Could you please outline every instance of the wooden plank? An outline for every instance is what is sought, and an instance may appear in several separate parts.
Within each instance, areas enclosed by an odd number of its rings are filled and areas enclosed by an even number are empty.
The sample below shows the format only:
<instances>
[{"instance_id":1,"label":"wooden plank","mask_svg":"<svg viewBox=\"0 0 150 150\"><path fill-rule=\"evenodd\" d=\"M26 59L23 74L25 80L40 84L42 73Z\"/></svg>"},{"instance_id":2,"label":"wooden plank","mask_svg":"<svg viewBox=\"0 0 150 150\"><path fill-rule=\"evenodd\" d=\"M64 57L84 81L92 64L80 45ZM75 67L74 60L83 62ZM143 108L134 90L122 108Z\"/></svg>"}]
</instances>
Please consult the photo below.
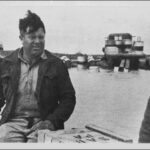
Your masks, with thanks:
<instances>
[{"instance_id":1,"label":"wooden plank","mask_svg":"<svg viewBox=\"0 0 150 150\"><path fill-rule=\"evenodd\" d=\"M133 141L133 140L127 137L120 135L109 130L103 128L95 125L93 124L88 124L90 125L86 125L85 127L90 130L101 133L102 134L117 140L120 141L130 143L134 142Z\"/></svg>"}]
</instances>

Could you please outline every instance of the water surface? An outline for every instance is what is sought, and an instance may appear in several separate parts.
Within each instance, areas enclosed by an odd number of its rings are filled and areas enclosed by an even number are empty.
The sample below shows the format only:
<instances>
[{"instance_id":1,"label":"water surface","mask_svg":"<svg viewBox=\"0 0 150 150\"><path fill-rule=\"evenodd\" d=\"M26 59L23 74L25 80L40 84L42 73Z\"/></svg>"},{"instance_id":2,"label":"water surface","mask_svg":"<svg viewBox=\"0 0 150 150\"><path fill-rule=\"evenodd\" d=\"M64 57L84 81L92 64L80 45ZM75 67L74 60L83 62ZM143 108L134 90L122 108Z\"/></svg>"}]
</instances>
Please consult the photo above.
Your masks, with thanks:
<instances>
[{"instance_id":1,"label":"water surface","mask_svg":"<svg viewBox=\"0 0 150 150\"><path fill-rule=\"evenodd\" d=\"M78 70L77 68L73 68L69 70L69 71L72 82L76 91L77 103L74 111L70 119L66 123L66 127L72 128L73 127L83 127L87 124L93 123L116 132L120 134L128 136L137 140L138 136L139 130L149 96L150 96L150 71L143 70L127 72L126 73L122 72L113 72L106 70L100 69L100 73L94 70Z\"/></svg>"}]
</instances>

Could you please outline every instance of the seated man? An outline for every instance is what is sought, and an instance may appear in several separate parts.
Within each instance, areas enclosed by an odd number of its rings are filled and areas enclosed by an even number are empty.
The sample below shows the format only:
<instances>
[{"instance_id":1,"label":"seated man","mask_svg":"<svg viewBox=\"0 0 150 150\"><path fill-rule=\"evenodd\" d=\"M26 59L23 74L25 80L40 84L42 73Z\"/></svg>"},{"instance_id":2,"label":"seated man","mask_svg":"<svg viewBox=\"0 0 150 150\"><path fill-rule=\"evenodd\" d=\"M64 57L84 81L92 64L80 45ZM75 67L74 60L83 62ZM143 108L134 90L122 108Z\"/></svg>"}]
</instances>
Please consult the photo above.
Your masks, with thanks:
<instances>
[{"instance_id":1,"label":"seated man","mask_svg":"<svg viewBox=\"0 0 150 150\"><path fill-rule=\"evenodd\" d=\"M37 130L43 129L56 130L64 128L64 122L69 118L72 113L74 109L75 103L75 92L72 84L70 79L68 71L63 62L58 58L52 55L51 53L44 49L45 41L45 33L46 33L44 25L39 16L32 12L28 10L27 16L19 21L20 39L22 43L22 47L14 51L11 55L6 57L0 64L0 109L5 105L0 122L0 142L37 142Z\"/></svg>"}]
</instances>

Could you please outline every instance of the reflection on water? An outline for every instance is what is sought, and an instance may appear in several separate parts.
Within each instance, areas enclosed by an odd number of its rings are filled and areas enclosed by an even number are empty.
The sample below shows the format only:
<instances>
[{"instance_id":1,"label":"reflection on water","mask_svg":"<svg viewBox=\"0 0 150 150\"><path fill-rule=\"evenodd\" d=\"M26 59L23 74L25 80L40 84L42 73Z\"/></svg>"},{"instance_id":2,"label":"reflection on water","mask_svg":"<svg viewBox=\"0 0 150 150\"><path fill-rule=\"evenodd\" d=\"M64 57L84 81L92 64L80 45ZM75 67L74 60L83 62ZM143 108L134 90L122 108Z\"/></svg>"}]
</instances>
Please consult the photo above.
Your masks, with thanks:
<instances>
[{"instance_id":1,"label":"reflection on water","mask_svg":"<svg viewBox=\"0 0 150 150\"><path fill-rule=\"evenodd\" d=\"M99 125L114 131L120 134L129 136L136 139L138 137L138 133L146 106L148 98L150 95L150 71L141 70L137 71L125 72L115 72L108 70L104 70L100 69L100 71L88 70L89 69L84 70L82 69L78 70L77 68L69 69L70 76L76 91L77 103L73 114L70 119L66 123L66 127L72 128L73 127L83 127L87 124L92 123Z\"/></svg>"}]
</instances>

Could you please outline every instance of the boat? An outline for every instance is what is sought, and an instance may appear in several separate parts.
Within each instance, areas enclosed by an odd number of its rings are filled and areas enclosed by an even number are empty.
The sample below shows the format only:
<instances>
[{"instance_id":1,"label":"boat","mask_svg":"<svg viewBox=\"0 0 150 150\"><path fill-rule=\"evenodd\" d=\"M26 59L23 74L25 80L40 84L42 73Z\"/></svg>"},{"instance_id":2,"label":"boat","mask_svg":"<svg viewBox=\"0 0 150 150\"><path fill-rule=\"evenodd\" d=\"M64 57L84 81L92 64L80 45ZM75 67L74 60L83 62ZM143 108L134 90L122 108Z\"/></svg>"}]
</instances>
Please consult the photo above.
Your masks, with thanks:
<instances>
[{"instance_id":1,"label":"boat","mask_svg":"<svg viewBox=\"0 0 150 150\"><path fill-rule=\"evenodd\" d=\"M145 55L143 51L144 49L144 43L141 39L141 37L137 37L133 36L129 33L112 33L114 34L109 34L105 41L105 45L102 50L103 50L104 54L105 60L107 60L107 64L112 68L117 67L119 68L119 71L123 71L125 69L131 70L135 70L139 69L139 59L144 58L145 58Z\"/></svg>"}]
</instances>

